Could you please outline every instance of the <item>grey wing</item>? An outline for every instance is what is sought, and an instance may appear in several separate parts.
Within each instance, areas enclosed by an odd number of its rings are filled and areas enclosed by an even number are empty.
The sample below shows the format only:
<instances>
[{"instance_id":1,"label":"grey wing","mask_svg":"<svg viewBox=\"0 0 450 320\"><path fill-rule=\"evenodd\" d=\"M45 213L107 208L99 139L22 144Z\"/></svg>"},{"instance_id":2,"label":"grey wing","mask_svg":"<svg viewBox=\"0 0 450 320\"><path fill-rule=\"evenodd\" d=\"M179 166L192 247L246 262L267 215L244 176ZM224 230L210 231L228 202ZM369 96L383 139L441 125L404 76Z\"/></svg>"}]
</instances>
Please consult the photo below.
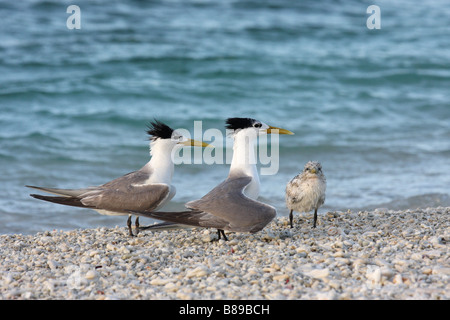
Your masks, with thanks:
<instances>
[{"instance_id":1,"label":"grey wing","mask_svg":"<svg viewBox=\"0 0 450 320\"><path fill-rule=\"evenodd\" d=\"M147 184L146 182L152 173L148 171L138 170L127 174L100 186L81 189L64 189L48 188L29 186L29 187L55 194L60 195L59 197L53 197L37 195L30 195L36 198L47 201L66 205L91 208L93 209L111 211L119 213L129 213L128 210L140 210L151 211L159 208L174 195L174 189L166 184Z\"/></svg>"},{"instance_id":2,"label":"grey wing","mask_svg":"<svg viewBox=\"0 0 450 320\"><path fill-rule=\"evenodd\" d=\"M80 196L82 203L87 206L93 208L111 211L128 213L129 210L144 211L151 211L155 210L168 200L170 192L170 187L166 184L149 184L147 185L129 185L126 187L106 189L102 188L98 190L88 192Z\"/></svg>"},{"instance_id":3,"label":"grey wing","mask_svg":"<svg viewBox=\"0 0 450 320\"><path fill-rule=\"evenodd\" d=\"M192 226L207 227L240 232L249 232L254 233L264 228L276 215L276 211L273 207L246 197L243 193L243 189L251 182L251 177L246 176L238 178L226 180L211 191L201 199L189 202L185 206L191 210L180 212L149 212L137 211L129 212L137 215L155 218L160 220L188 225Z\"/></svg>"},{"instance_id":4,"label":"grey wing","mask_svg":"<svg viewBox=\"0 0 450 320\"><path fill-rule=\"evenodd\" d=\"M231 179L227 179L202 198L198 200L187 203L186 206L191 209L202 212L202 214L199 219L203 224L210 223L221 224L221 229L236 231L246 231L255 232L260 230L276 216L276 211L273 207L246 197L243 192L244 188L251 182L252 178L247 176Z\"/></svg>"},{"instance_id":5,"label":"grey wing","mask_svg":"<svg viewBox=\"0 0 450 320\"><path fill-rule=\"evenodd\" d=\"M75 189L67 189L53 188L33 186L28 185L25 187L31 188L61 196L70 197L79 197L83 194L103 188L109 189L110 188L123 188L127 185L131 183L135 182L143 181L149 177L149 173L145 173L142 171L135 171L127 174L123 176L113 180L101 186L93 186L85 188Z\"/></svg>"}]
</instances>

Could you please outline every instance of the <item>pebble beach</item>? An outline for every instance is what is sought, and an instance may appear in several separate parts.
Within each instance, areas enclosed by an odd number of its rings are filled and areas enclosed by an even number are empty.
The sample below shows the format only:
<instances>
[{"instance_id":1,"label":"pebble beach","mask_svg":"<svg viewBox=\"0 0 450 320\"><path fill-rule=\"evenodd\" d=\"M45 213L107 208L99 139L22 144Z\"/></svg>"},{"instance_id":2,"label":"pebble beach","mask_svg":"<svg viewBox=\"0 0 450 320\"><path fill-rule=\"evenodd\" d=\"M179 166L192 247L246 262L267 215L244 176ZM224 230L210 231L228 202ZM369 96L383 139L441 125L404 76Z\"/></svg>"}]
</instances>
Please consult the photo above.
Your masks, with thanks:
<instances>
[{"instance_id":1,"label":"pebble beach","mask_svg":"<svg viewBox=\"0 0 450 320\"><path fill-rule=\"evenodd\" d=\"M277 217L265 229L255 234L227 233L229 241L217 240L217 233L211 229L184 229L153 232L146 231L133 238L128 236L126 227L84 229L42 232L32 235L12 234L0 235L0 298L4 300L14 299L31 300L140 300L148 299L173 300L337 300L450 300L450 259L449 248L450 230L449 207L396 211L384 209L356 212L328 212L319 215L317 228L312 229L312 214L295 214L293 228L289 228L288 217Z\"/></svg>"}]
</instances>

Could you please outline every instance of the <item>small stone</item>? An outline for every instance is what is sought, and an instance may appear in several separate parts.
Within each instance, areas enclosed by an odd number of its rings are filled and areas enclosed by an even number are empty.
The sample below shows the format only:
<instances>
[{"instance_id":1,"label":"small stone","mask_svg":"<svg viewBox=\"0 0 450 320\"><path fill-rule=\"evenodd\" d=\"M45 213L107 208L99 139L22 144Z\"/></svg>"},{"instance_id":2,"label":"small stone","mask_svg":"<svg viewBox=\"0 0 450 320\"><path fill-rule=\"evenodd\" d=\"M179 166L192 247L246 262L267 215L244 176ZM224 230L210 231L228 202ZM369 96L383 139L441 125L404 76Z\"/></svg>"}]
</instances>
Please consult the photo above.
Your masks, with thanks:
<instances>
[{"instance_id":1,"label":"small stone","mask_svg":"<svg viewBox=\"0 0 450 320\"><path fill-rule=\"evenodd\" d=\"M99 254L99 251L95 250L93 250L89 252L89 256L92 257L93 257Z\"/></svg>"},{"instance_id":2,"label":"small stone","mask_svg":"<svg viewBox=\"0 0 450 320\"><path fill-rule=\"evenodd\" d=\"M334 236L338 234L339 234L339 229L335 227L331 227L327 229L327 234L330 236Z\"/></svg>"},{"instance_id":3,"label":"small stone","mask_svg":"<svg viewBox=\"0 0 450 320\"><path fill-rule=\"evenodd\" d=\"M305 273L308 275L308 276L319 279L323 279L328 277L330 273L329 269L327 268L323 268L325 269L313 269Z\"/></svg>"},{"instance_id":4,"label":"small stone","mask_svg":"<svg viewBox=\"0 0 450 320\"><path fill-rule=\"evenodd\" d=\"M366 273L366 278L373 284L379 284L381 281L381 268L377 266L368 266Z\"/></svg>"},{"instance_id":5,"label":"small stone","mask_svg":"<svg viewBox=\"0 0 450 320\"><path fill-rule=\"evenodd\" d=\"M179 286L172 282L170 282L164 285L164 290L168 292L177 292L179 290Z\"/></svg>"},{"instance_id":6,"label":"small stone","mask_svg":"<svg viewBox=\"0 0 450 320\"><path fill-rule=\"evenodd\" d=\"M151 286L152 285L159 286L163 286L169 283L173 282L173 280L172 279L164 278L157 278L150 281Z\"/></svg>"},{"instance_id":7,"label":"small stone","mask_svg":"<svg viewBox=\"0 0 450 320\"><path fill-rule=\"evenodd\" d=\"M395 284L401 284L403 283L403 279L401 275L402 274L396 274L393 279L392 282Z\"/></svg>"},{"instance_id":8,"label":"small stone","mask_svg":"<svg viewBox=\"0 0 450 320\"><path fill-rule=\"evenodd\" d=\"M211 242L216 238L210 234L205 234L207 235L203 235L201 239L203 242L207 243Z\"/></svg>"},{"instance_id":9,"label":"small stone","mask_svg":"<svg viewBox=\"0 0 450 320\"><path fill-rule=\"evenodd\" d=\"M299 245L296 249L296 252L299 253L304 252L308 252L309 250L309 248L305 246L301 245L300 247Z\"/></svg>"},{"instance_id":10,"label":"small stone","mask_svg":"<svg viewBox=\"0 0 450 320\"><path fill-rule=\"evenodd\" d=\"M384 266L380 268L381 275L388 278L392 277L394 275L394 271L391 268Z\"/></svg>"},{"instance_id":11,"label":"small stone","mask_svg":"<svg viewBox=\"0 0 450 320\"><path fill-rule=\"evenodd\" d=\"M89 280L92 280L96 278L98 274L97 272L93 270L89 270L85 275L85 278Z\"/></svg>"},{"instance_id":12,"label":"small stone","mask_svg":"<svg viewBox=\"0 0 450 320\"><path fill-rule=\"evenodd\" d=\"M432 274L443 275L450 275L450 267L437 266L432 268Z\"/></svg>"},{"instance_id":13,"label":"small stone","mask_svg":"<svg viewBox=\"0 0 450 320\"><path fill-rule=\"evenodd\" d=\"M59 265L60 264L53 260L48 260L47 263L50 269L52 270L56 270L56 269Z\"/></svg>"},{"instance_id":14,"label":"small stone","mask_svg":"<svg viewBox=\"0 0 450 320\"><path fill-rule=\"evenodd\" d=\"M273 280L277 281L284 280L288 279L289 277L289 276L285 274L280 274L282 275L277 275L273 276Z\"/></svg>"},{"instance_id":15,"label":"small stone","mask_svg":"<svg viewBox=\"0 0 450 320\"><path fill-rule=\"evenodd\" d=\"M179 290L176 294L176 298L183 300L190 300L194 299L193 295L191 293L187 293L180 291Z\"/></svg>"},{"instance_id":16,"label":"small stone","mask_svg":"<svg viewBox=\"0 0 450 320\"><path fill-rule=\"evenodd\" d=\"M431 267L426 267L422 269L422 273L428 275L432 274L433 270Z\"/></svg>"},{"instance_id":17,"label":"small stone","mask_svg":"<svg viewBox=\"0 0 450 320\"><path fill-rule=\"evenodd\" d=\"M200 266L202 267L198 267L192 270L190 270L186 273L186 277L188 278L199 277L203 277L207 275L208 275L208 270L206 267Z\"/></svg>"},{"instance_id":18,"label":"small stone","mask_svg":"<svg viewBox=\"0 0 450 320\"><path fill-rule=\"evenodd\" d=\"M176 267L171 267L173 268L169 268L168 271L170 274L179 274L181 271L181 269Z\"/></svg>"},{"instance_id":19,"label":"small stone","mask_svg":"<svg viewBox=\"0 0 450 320\"><path fill-rule=\"evenodd\" d=\"M267 241L271 241L277 238L277 237L275 233L268 230L265 232L264 232L261 238L263 240Z\"/></svg>"}]
</instances>

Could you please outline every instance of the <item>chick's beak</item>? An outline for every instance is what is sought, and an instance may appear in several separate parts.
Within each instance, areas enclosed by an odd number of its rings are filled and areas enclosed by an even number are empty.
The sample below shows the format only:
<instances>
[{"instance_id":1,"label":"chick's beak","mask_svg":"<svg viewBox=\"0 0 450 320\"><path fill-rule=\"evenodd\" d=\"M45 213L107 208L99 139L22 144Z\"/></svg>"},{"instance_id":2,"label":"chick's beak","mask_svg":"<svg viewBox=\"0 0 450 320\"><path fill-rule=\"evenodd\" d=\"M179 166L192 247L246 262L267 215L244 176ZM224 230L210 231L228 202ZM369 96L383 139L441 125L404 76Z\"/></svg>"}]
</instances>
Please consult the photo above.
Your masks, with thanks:
<instances>
[{"instance_id":1,"label":"chick's beak","mask_svg":"<svg viewBox=\"0 0 450 320\"><path fill-rule=\"evenodd\" d=\"M268 126L270 127L266 130L268 134L276 133L281 134L294 135L294 133L286 129L278 128L279 127Z\"/></svg>"},{"instance_id":2,"label":"chick's beak","mask_svg":"<svg viewBox=\"0 0 450 320\"><path fill-rule=\"evenodd\" d=\"M189 139L186 141L178 143L184 146L192 146L205 147L209 147L213 148L213 146L207 143L198 141L197 140Z\"/></svg>"}]
</instances>

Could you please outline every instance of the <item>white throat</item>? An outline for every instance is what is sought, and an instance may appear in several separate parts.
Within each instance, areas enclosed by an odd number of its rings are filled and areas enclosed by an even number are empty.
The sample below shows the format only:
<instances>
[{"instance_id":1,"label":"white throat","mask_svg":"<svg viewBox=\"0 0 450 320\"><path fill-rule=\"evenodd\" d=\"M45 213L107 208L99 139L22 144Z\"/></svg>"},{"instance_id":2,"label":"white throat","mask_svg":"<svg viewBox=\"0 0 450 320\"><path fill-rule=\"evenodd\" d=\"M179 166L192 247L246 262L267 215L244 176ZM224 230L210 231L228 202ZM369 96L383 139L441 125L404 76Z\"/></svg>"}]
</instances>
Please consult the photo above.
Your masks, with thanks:
<instances>
[{"instance_id":1,"label":"white throat","mask_svg":"<svg viewBox=\"0 0 450 320\"><path fill-rule=\"evenodd\" d=\"M235 134L234 139L233 152L233 156L230 168L230 174L233 172L238 172L252 177L252 182L244 189L244 194L250 198L257 199L259 195L260 187L259 175L258 175L256 163L257 163L256 150L257 134L249 134L243 130Z\"/></svg>"},{"instance_id":2,"label":"white throat","mask_svg":"<svg viewBox=\"0 0 450 320\"><path fill-rule=\"evenodd\" d=\"M170 185L173 176L174 168L174 164L172 158L173 143L169 140L157 140L150 143L150 150L151 158L147 165L152 172L151 176L148 183L165 183Z\"/></svg>"}]
</instances>

